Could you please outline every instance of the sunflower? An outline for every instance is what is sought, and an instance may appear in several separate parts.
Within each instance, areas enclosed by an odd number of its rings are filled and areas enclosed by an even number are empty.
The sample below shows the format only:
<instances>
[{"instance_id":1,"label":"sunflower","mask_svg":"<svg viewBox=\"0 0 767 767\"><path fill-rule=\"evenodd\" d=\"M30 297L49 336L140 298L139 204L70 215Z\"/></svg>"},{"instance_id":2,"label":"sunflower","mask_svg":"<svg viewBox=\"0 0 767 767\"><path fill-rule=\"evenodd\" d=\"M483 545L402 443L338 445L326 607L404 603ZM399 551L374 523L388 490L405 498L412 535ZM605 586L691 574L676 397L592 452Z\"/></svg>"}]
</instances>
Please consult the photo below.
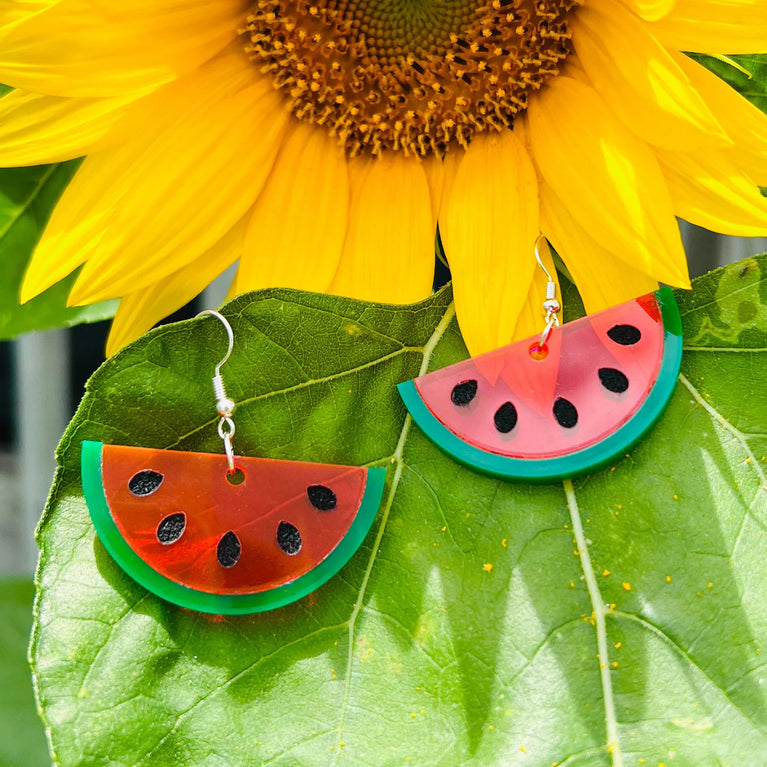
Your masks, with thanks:
<instances>
[{"instance_id":1,"label":"sunflower","mask_svg":"<svg viewBox=\"0 0 767 767\"><path fill-rule=\"evenodd\" d=\"M588 311L596 311L666 283L686 287L690 282L675 216L726 234L753 236L767 233L767 205L756 184L767 184L767 117L683 51L745 53L767 52L767 3L760 0L191 0L24 0L0 7L0 81L16 88L0 100L0 166L46 163L87 156L53 214L26 273L21 298L24 302L81 266L69 298L73 305L120 297L108 347L112 352L190 299L236 260L233 294L276 285L400 304L420 300L431 293L435 233L439 230L453 278L457 316L468 348L474 355L541 329L544 291L532 251L541 232L555 247L578 285Z\"/></svg>"}]
</instances>

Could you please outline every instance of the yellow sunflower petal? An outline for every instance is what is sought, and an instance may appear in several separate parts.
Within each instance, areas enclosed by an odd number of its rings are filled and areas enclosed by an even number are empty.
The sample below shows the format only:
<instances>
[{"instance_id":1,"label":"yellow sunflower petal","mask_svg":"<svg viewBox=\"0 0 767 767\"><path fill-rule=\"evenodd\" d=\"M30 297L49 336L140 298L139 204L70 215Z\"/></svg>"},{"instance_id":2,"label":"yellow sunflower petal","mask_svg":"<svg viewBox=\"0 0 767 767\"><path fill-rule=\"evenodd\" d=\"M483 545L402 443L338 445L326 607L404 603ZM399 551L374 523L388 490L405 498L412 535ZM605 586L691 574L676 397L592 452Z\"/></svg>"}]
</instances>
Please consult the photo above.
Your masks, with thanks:
<instances>
[{"instance_id":1,"label":"yellow sunflower petal","mask_svg":"<svg viewBox=\"0 0 767 767\"><path fill-rule=\"evenodd\" d=\"M242 0L183 0L135 0L131 2L95 3L90 0L65 0L8 25L7 20L19 16L13 9L8 17L5 6L13 6L12 1L0 5L0 82L36 92L62 96L107 97L157 86L192 70L210 58L236 37L246 5Z\"/></svg>"},{"instance_id":2,"label":"yellow sunflower petal","mask_svg":"<svg viewBox=\"0 0 767 767\"><path fill-rule=\"evenodd\" d=\"M443 244L447 233L448 223L446 213L447 203L450 198L457 171L463 156L463 152L459 150L446 153L443 160L442 177L442 188L438 216L438 222L440 234Z\"/></svg>"},{"instance_id":3,"label":"yellow sunflower petal","mask_svg":"<svg viewBox=\"0 0 767 767\"><path fill-rule=\"evenodd\" d=\"M88 157L60 201L34 255L23 288L24 300L45 289L88 258L70 300L86 303L131 292L177 270L215 243L251 206L269 173L286 115L274 90L249 67L244 70L251 86L243 87L242 75L230 72L231 64L227 57L137 103L113 130L121 131L134 122L153 125L153 131L139 131L119 146ZM159 109L154 96L163 96L164 109Z\"/></svg>"},{"instance_id":4,"label":"yellow sunflower petal","mask_svg":"<svg viewBox=\"0 0 767 767\"><path fill-rule=\"evenodd\" d=\"M662 147L689 151L702 148L726 146L732 144L724 130L679 66L648 31L648 27L623 6L609 0L589 0L588 4L574 14L571 24L573 42L578 58L597 91L624 123L646 141Z\"/></svg>"},{"instance_id":5,"label":"yellow sunflower petal","mask_svg":"<svg viewBox=\"0 0 767 767\"><path fill-rule=\"evenodd\" d=\"M437 223L445 184L445 166L443 161L438 155L431 155L422 161L422 166L425 172L430 191L431 206L433 225L436 232Z\"/></svg>"},{"instance_id":6,"label":"yellow sunflower petal","mask_svg":"<svg viewBox=\"0 0 767 767\"><path fill-rule=\"evenodd\" d=\"M577 222L545 182L541 186L541 226L544 233L551 242L566 265L577 286L587 312L594 313L657 289L659 283L650 276L633 268L603 247Z\"/></svg>"},{"instance_id":7,"label":"yellow sunflower petal","mask_svg":"<svg viewBox=\"0 0 767 767\"><path fill-rule=\"evenodd\" d=\"M767 185L767 115L705 67L681 53L672 52L672 55L695 87L712 109L729 136L733 139L735 146L728 151L736 165L756 182L762 185Z\"/></svg>"},{"instance_id":8,"label":"yellow sunflower petal","mask_svg":"<svg viewBox=\"0 0 767 767\"><path fill-rule=\"evenodd\" d=\"M12 2L8 2L3 5L0 14L0 34L8 28L18 24L37 14L47 10L52 6L62 1L60 0L15 0Z\"/></svg>"},{"instance_id":9,"label":"yellow sunflower petal","mask_svg":"<svg viewBox=\"0 0 767 767\"><path fill-rule=\"evenodd\" d=\"M444 243L453 278L456 311L463 338L471 354L477 355L515 340L515 328L522 309L525 305L535 269L534 246L539 233L537 180L534 167L525 148L512 131L492 135L483 134L475 139L461 160L446 203Z\"/></svg>"},{"instance_id":10,"label":"yellow sunflower petal","mask_svg":"<svg viewBox=\"0 0 767 767\"><path fill-rule=\"evenodd\" d=\"M767 4L762 0L676 0L675 7L669 14L650 25L651 32L664 46L680 50L708 53L767 53Z\"/></svg>"},{"instance_id":11,"label":"yellow sunflower petal","mask_svg":"<svg viewBox=\"0 0 767 767\"><path fill-rule=\"evenodd\" d=\"M128 104L140 97L141 93L113 99L76 99L42 95L14 89L0 100L0 165L7 167L59 162L83 156L94 148L98 141L106 134Z\"/></svg>"},{"instance_id":12,"label":"yellow sunflower petal","mask_svg":"<svg viewBox=\"0 0 767 767\"><path fill-rule=\"evenodd\" d=\"M655 156L647 146L624 128L594 91L582 83L560 76L548 82L545 89L531 101L528 112L530 138L536 163L543 177L572 214L601 245L641 271L670 284L689 286L685 256L669 193Z\"/></svg>"},{"instance_id":13,"label":"yellow sunflower petal","mask_svg":"<svg viewBox=\"0 0 767 767\"><path fill-rule=\"evenodd\" d=\"M113 222L100 242L98 255L89 259L72 289L70 299L73 304L90 303L119 295L174 271L216 241L252 204L270 172L285 119L277 93L253 86L228 101L189 131L189 126L165 132L150 150L134 160L134 179L115 212Z\"/></svg>"},{"instance_id":14,"label":"yellow sunflower petal","mask_svg":"<svg viewBox=\"0 0 767 767\"><path fill-rule=\"evenodd\" d=\"M767 201L753 182L738 170L725 154L712 152L695 156L658 150L657 154L673 200L676 214L686 220L714 231L735 236L751 237L767 235Z\"/></svg>"},{"instance_id":15,"label":"yellow sunflower petal","mask_svg":"<svg viewBox=\"0 0 767 767\"><path fill-rule=\"evenodd\" d=\"M283 143L270 176L251 213L245 248L236 279L237 292L277 286L320 292L327 290L336 272L343 248L347 226L348 206L348 180L346 159L336 140L326 133L307 123L295 121L289 135Z\"/></svg>"},{"instance_id":16,"label":"yellow sunflower petal","mask_svg":"<svg viewBox=\"0 0 767 767\"><path fill-rule=\"evenodd\" d=\"M244 240L247 219L243 218L217 243L201 256L181 269L143 289L129 293L122 298L112 324L105 353L110 356L151 328L160 320L188 303L240 256Z\"/></svg>"},{"instance_id":17,"label":"yellow sunflower petal","mask_svg":"<svg viewBox=\"0 0 767 767\"><path fill-rule=\"evenodd\" d=\"M421 164L398 153L389 152L376 159L356 159L349 162L350 198L349 227L340 264L328 292L377 302L410 303L423 299L431 293L434 265L434 238L429 187Z\"/></svg>"},{"instance_id":18,"label":"yellow sunflower petal","mask_svg":"<svg viewBox=\"0 0 767 767\"><path fill-rule=\"evenodd\" d=\"M654 21L659 19L671 12L675 4L675 0L621 0L627 6L635 13L642 18L649 21Z\"/></svg>"}]
</instances>

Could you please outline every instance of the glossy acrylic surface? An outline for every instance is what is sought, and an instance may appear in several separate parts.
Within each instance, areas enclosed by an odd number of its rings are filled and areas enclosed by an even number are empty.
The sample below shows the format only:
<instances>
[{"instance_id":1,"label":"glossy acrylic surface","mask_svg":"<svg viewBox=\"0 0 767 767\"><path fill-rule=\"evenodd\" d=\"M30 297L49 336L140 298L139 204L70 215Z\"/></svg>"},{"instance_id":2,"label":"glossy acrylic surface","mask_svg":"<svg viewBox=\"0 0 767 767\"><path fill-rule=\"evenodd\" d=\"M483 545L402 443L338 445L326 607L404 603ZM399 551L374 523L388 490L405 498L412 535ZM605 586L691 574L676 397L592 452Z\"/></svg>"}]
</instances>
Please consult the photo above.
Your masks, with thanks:
<instances>
[{"instance_id":1,"label":"glossy acrylic surface","mask_svg":"<svg viewBox=\"0 0 767 767\"><path fill-rule=\"evenodd\" d=\"M229 482L224 455L147 449L87 442L83 444L83 486L91 515L100 537L120 565L139 582L170 601L210 612L245 612L266 609L293 601L326 581L350 558L371 526L383 490L384 470L254 458L236 457L236 464L244 476L240 485Z\"/></svg>"},{"instance_id":2,"label":"glossy acrylic surface","mask_svg":"<svg viewBox=\"0 0 767 767\"><path fill-rule=\"evenodd\" d=\"M536 360L528 352L533 339L522 341L421 377L414 382L422 398L437 419L468 443L485 450L521 458L546 458L581 449L602 439L634 414L657 378L663 349L663 328L654 298L634 301L590 318L586 317L554 329L549 344L549 353L544 359ZM476 396L466 405L455 405L450 396L456 383L475 379L478 384ZM640 339L629 347L610 340L607 331L617 325L634 327L641 333ZM497 429L494 416L509 401L517 412L517 424L505 434ZM561 426L553 410L558 398L571 403L578 418L574 426ZM610 391L603 385L599 370L619 371L629 382L624 392ZM485 373L491 365L499 373L489 378ZM559 410L564 411L568 406L560 403Z\"/></svg>"},{"instance_id":3,"label":"glossy acrylic surface","mask_svg":"<svg viewBox=\"0 0 767 767\"><path fill-rule=\"evenodd\" d=\"M399 385L400 392L413 418L431 439L462 462L494 475L544 481L586 472L606 462L639 439L659 417L673 391L681 358L681 328L677 305L669 288L554 329L548 344L548 355L529 354L537 339L530 338Z\"/></svg>"}]
</instances>

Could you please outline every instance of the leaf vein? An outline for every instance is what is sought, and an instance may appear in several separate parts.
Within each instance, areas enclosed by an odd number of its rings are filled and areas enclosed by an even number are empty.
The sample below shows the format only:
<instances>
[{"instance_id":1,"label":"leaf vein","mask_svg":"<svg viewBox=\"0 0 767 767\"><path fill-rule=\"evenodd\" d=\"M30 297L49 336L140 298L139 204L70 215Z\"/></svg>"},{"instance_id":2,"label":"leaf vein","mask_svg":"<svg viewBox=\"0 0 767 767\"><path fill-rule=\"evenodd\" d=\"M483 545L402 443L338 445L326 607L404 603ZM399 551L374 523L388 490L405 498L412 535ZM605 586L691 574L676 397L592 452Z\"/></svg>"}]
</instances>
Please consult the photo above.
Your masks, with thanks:
<instances>
[{"instance_id":1,"label":"leaf vein","mask_svg":"<svg viewBox=\"0 0 767 767\"><path fill-rule=\"evenodd\" d=\"M360 612L369 580L381 543L391 510L395 494L401 478L404 466L403 456L405 444L412 424L411 416L406 414L398 442L391 460L397 466L389 489L369 560L360 587L358 597L348 623L348 652L344 693L338 731L342 742L346 721L346 716L350 700L353 663L354 632L357 618ZM427 370L432 353L453 320L455 315L455 305L451 302L431 337L423 349L423 357L418 375L423 375Z\"/></svg>"},{"instance_id":2,"label":"leaf vein","mask_svg":"<svg viewBox=\"0 0 767 767\"><path fill-rule=\"evenodd\" d=\"M580 561L591 603L596 631L599 666L606 723L606 749L611 758L612 767L623 767L623 762L610 673L605 616L605 604L598 587L580 517L580 513L573 485L571 480L565 480L563 484L579 554Z\"/></svg>"},{"instance_id":3,"label":"leaf vein","mask_svg":"<svg viewBox=\"0 0 767 767\"><path fill-rule=\"evenodd\" d=\"M721 694L727 704L746 721L761 735L767 736L767 732L733 701L726 690L719 686L714 680L682 647L660 628L643 616L617 610L612 612L613 617L618 617L635 622L658 637L682 658L692 667L696 668L712 687Z\"/></svg>"},{"instance_id":4,"label":"leaf vein","mask_svg":"<svg viewBox=\"0 0 767 767\"><path fill-rule=\"evenodd\" d=\"M42 175L39 181L29 195L17 208L4 227L0 228L0 240L2 240L21 217L28 209L51 176L59 166L54 164Z\"/></svg>"}]
</instances>

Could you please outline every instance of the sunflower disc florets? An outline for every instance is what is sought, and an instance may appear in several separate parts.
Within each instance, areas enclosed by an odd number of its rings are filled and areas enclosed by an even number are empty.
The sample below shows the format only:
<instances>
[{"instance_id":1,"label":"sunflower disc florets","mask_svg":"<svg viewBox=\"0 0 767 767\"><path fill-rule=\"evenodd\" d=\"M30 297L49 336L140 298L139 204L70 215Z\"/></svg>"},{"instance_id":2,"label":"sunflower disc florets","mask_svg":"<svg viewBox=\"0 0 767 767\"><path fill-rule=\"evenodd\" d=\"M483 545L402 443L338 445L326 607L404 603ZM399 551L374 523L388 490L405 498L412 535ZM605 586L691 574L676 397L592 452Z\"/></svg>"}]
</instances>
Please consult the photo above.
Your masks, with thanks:
<instances>
[{"instance_id":1,"label":"sunflower disc florets","mask_svg":"<svg viewBox=\"0 0 767 767\"><path fill-rule=\"evenodd\" d=\"M339 138L350 157L365 153L377 155L388 148L421 157L445 151L452 143L466 147L477 132L505 129L526 106L529 92L539 89L546 79L557 74L571 47L566 15L578 0L494 0L490 3L473 0L314 0L258 0L248 17L245 33L247 52L287 97L290 111L299 119L322 125Z\"/></svg>"}]
</instances>

